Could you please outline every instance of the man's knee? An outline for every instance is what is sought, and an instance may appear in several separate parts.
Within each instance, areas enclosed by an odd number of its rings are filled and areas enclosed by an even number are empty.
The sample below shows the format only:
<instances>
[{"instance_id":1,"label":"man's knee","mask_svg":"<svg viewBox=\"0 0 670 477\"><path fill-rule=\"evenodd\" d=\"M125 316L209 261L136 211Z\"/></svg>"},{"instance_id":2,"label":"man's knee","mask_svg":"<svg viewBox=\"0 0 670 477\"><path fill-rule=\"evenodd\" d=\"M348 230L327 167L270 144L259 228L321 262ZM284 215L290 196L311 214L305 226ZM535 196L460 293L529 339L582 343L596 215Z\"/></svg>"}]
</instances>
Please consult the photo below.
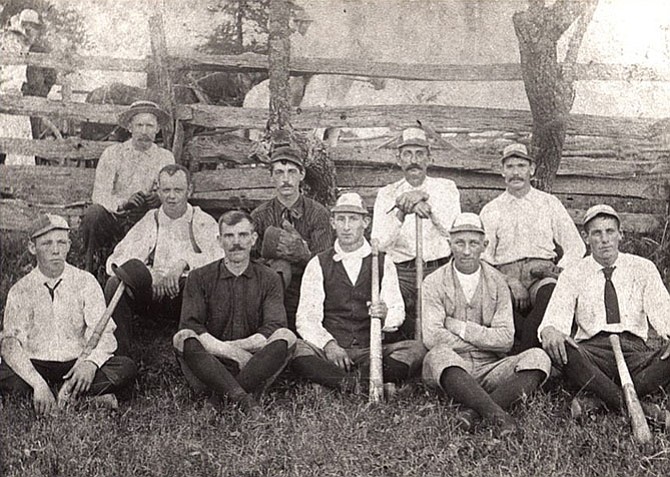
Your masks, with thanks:
<instances>
[{"instance_id":1,"label":"man's knee","mask_svg":"<svg viewBox=\"0 0 670 477\"><path fill-rule=\"evenodd\" d=\"M516 371L538 370L543 372L545 376L549 376L551 369L551 359L543 349L539 348L531 348L518 355L518 360L516 368Z\"/></svg>"},{"instance_id":2,"label":"man's knee","mask_svg":"<svg viewBox=\"0 0 670 477\"><path fill-rule=\"evenodd\" d=\"M123 387L133 381L137 374L138 370L137 364L130 357L124 356L112 356L100 369L111 383L118 388Z\"/></svg>"},{"instance_id":3,"label":"man's knee","mask_svg":"<svg viewBox=\"0 0 670 477\"><path fill-rule=\"evenodd\" d=\"M293 332L286 328L281 328L272 333L272 335L267 339L267 344L271 343L278 340L282 340L286 341L289 350L295 347L297 342L297 338Z\"/></svg>"},{"instance_id":4,"label":"man's knee","mask_svg":"<svg viewBox=\"0 0 670 477\"><path fill-rule=\"evenodd\" d=\"M450 367L455 366L461 367L465 369L462 358L446 344L442 343L431 349L425 356L423 360L422 373L422 377L425 383L434 387L440 387L440 378L444 370Z\"/></svg>"},{"instance_id":5,"label":"man's knee","mask_svg":"<svg viewBox=\"0 0 670 477\"><path fill-rule=\"evenodd\" d=\"M92 204L85 210L81 220L80 228L83 233L94 231L99 229L100 225L110 220L111 216L110 212L102 206L98 204Z\"/></svg>"}]
</instances>

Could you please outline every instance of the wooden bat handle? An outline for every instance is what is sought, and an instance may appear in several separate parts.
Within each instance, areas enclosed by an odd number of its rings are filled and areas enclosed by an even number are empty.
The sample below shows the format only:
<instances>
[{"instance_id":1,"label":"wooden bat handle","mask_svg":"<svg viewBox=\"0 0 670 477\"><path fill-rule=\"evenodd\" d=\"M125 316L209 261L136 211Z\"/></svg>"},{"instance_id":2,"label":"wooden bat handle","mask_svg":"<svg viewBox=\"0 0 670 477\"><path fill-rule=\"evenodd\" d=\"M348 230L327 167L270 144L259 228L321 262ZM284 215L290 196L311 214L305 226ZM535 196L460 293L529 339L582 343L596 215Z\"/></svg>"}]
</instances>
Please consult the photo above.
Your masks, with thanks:
<instances>
[{"instance_id":1,"label":"wooden bat handle","mask_svg":"<svg viewBox=\"0 0 670 477\"><path fill-rule=\"evenodd\" d=\"M614 354L618 371L627 408L630 416L632 429L634 438L639 444L646 444L652 441L652 435L632 381L629 371L622 352L619 336L615 334L611 334L609 338Z\"/></svg>"},{"instance_id":2,"label":"wooden bat handle","mask_svg":"<svg viewBox=\"0 0 670 477\"><path fill-rule=\"evenodd\" d=\"M377 318L371 316L370 329L370 361L369 384L369 402L377 403L383 400L383 379L382 356L382 332L381 319ZM373 305L378 304L380 300L379 253L377 239L371 242L372 251L371 290L371 301Z\"/></svg>"},{"instance_id":3,"label":"wooden bat handle","mask_svg":"<svg viewBox=\"0 0 670 477\"><path fill-rule=\"evenodd\" d=\"M423 219L416 215L416 254L415 258L416 278L416 295L415 340L422 341L422 319L423 315L422 296L423 270L423 238L422 225Z\"/></svg>"}]
</instances>

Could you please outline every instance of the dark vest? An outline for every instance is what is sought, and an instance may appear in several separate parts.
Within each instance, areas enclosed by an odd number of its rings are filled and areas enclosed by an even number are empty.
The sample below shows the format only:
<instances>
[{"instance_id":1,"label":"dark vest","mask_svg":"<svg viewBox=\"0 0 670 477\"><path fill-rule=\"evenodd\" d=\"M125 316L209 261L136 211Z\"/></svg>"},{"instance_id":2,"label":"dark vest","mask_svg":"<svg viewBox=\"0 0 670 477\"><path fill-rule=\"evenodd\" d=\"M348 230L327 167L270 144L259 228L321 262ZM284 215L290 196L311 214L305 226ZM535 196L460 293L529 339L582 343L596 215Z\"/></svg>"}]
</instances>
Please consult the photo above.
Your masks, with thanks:
<instances>
[{"instance_id":1,"label":"dark vest","mask_svg":"<svg viewBox=\"0 0 670 477\"><path fill-rule=\"evenodd\" d=\"M370 340L370 320L367 303L371 300L371 273L372 255L367 256L363 260L357 283L352 285L341 261L336 262L332 259L336 251L332 248L317 255L322 269L323 277L323 285L325 292L323 326L336 340L339 345L344 348L355 348L368 347ZM379 255L379 268L380 284L383 276L384 254Z\"/></svg>"}]
</instances>

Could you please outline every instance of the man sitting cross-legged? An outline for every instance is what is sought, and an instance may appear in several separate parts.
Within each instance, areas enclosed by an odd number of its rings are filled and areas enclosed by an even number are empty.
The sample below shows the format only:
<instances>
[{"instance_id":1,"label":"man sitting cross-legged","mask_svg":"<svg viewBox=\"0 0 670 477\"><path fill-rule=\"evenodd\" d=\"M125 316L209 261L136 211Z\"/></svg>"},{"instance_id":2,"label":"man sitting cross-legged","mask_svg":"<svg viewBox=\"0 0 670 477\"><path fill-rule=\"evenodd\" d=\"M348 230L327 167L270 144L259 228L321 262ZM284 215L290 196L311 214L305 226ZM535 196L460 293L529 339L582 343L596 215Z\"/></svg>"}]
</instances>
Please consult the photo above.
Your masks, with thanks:
<instances>
[{"instance_id":1,"label":"man sitting cross-legged","mask_svg":"<svg viewBox=\"0 0 670 477\"><path fill-rule=\"evenodd\" d=\"M296 340L295 335L286 328L286 315L283 303L283 286L279 275L264 265L250 261L250 252L258 237L251 217L243 211L230 211L223 214L219 221L221 245L226 257L192 272L186 282L179 330L173 340L181 367L189 384L197 391L211 391L218 397L227 397L238 404L242 410L256 412L258 405L250 393L260 394L274 379L287 363Z\"/></svg>"},{"instance_id":2,"label":"man sitting cross-legged","mask_svg":"<svg viewBox=\"0 0 670 477\"><path fill-rule=\"evenodd\" d=\"M592 253L565 270L560 277L538 332L542 345L557 365L562 366L565 377L580 389L597 396L598 400L576 398L572 405L573 417L581 416L585 404L590 408L606 405L611 411L621 411L624 405L616 364L609 338L613 333L619 336L622 350L639 397L663 390L670 384L670 319L670 297L654 264L644 258L619 251L619 243L622 238L620 217L611 206L597 204L586 211L582 234ZM642 402L643 411L653 422L666 427L670 426L670 413L651 403ZM650 323L666 343L656 351L647 345L648 331ZM576 324L576 334L571 338L571 331Z\"/></svg>"},{"instance_id":3,"label":"man sitting cross-legged","mask_svg":"<svg viewBox=\"0 0 670 477\"><path fill-rule=\"evenodd\" d=\"M301 297L296 318L297 331L302 338L297 345L292 367L299 374L319 384L343 390L354 390L358 377L365 386L369 373L370 316L381 318L384 332L395 332L403 322L405 313L394 263L381 255L379 259L381 290L379 304L369 306L371 298L371 248L364 236L364 232L371 222L359 194L348 193L341 196L332 210L331 223L337 237L334 247L317 255L307 265L301 287ZM386 382L395 382L408 378L419 369L425 350L420 341L406 340L383 346L383 371Z\"/></svg>"},{"instance_id":4,"label":"man sitting cross-legged","mask_svg":"<svg viewBox=\"0 0 670 477\"><path fill-rule=\"evenodd\" d=\"M70 399L86 394L97 397L100 403L112 407L118 406L113 393L132 382L138 368L130 358L114 355L117 345L113 334L114 324L110 321L102 333L99 341L85 360L77 361L105 310L105 302L100 286L92 275L67 264L66 259L71 244L68 233L69 227L65 219L57 215L41 214L32 226L27 250L37 258L37 267L13 285L8 294L4 315L0 371L0 392L27 394L32 391L35 410L39 413L50 413L57 403L49 384L68 387Z\"/></svg>"},{"instance_id":5,"label":"man sitting cross-legged","mask_svg":"<svg viewBox=\"0 0 670 477\"><path fill-rule=\"evenodd\" d=\"M517 433L515 420L504 410L524 395L534 390L549 374L551 363L545 352L539 348L531 348L518 355L504 357L513 345L514 331L511 296L504 275L479 259L487 246L484 229L479 217L471 213L461 213L450 228L450 239L453 261L437 270L424 281L424 305L423 340L429 351L424 361L423 377L427 384L440 387L447 395L466 408L459 415L460 427L470 431L481 417L493 423L501 435Z\"/></svg>"}]
</instances>

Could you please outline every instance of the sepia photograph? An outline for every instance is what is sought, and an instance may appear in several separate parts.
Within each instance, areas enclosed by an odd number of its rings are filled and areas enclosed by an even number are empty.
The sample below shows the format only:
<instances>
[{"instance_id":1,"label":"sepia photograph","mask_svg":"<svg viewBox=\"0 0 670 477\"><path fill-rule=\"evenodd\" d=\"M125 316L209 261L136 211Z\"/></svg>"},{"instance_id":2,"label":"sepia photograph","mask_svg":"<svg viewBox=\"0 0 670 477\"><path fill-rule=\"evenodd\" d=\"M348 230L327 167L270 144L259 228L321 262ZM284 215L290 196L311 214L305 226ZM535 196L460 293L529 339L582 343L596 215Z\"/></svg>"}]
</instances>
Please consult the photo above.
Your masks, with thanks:
<instances>
[{"instance_id":1,"label":"sepia photograph","mask_svg":"<svg viewBox=\"0 0 670 477\"><path fill-rule=\"evenodd\" d=\"M0 0L0 477L76 476L358 476L667 477L670 463L670 2L657 0Z\"/></svg>"}]
</instances>

